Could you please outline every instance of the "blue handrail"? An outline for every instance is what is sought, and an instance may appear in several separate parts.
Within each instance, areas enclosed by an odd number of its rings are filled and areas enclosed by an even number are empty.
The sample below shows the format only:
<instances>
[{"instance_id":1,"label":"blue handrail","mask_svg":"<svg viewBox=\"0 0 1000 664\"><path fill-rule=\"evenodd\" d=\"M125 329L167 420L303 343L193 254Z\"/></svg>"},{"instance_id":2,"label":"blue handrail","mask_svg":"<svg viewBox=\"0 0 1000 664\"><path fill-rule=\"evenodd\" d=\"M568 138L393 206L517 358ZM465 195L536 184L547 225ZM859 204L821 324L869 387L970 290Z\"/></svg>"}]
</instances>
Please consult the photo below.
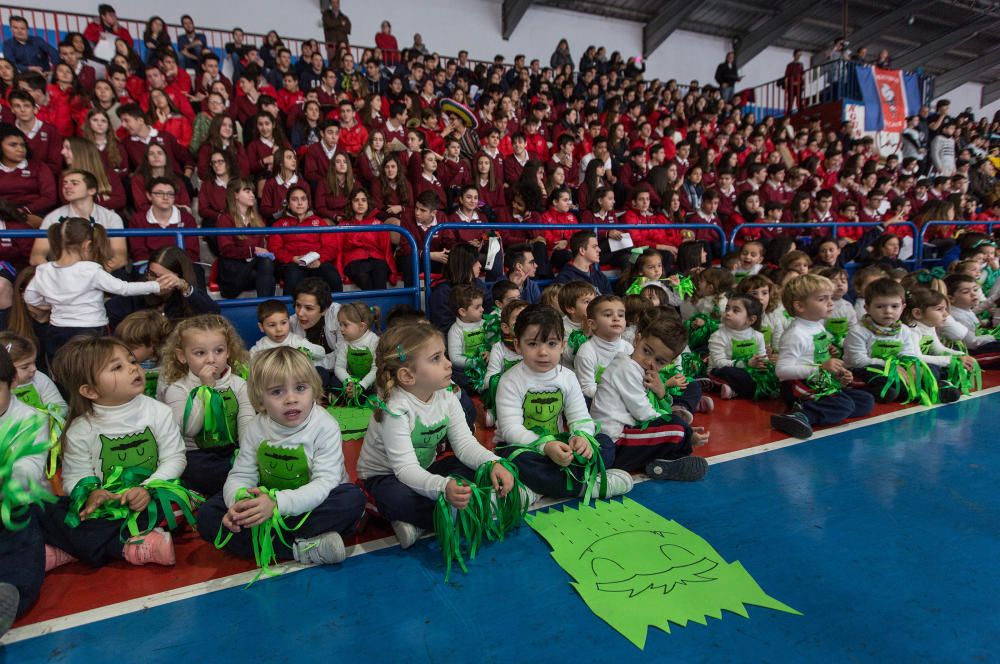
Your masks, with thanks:
<instances>
[{"instance_id":1,"label":"blue handrail","mask_svg":"<svg viewBox=\"0 0 1000 664\"><path fill-rule=\"evenodd\" d=\"M924 253L926 241L926 235L929 228L937 226L986 226L991 234L995 225L1000 225L1000 221L930 221L924 222L916 236L918 240L914 245L919 248L919 259L918 266L922 266L924 261Z\"/></svg>"},{"instance_id":2,"label":"blue handrail","mask_svg":"<svg viewBox=\"0 0 1000 664\"><path fill-rule=\"evenodd\" d=\"M431 285L431 269L430 248L433 237L439 232L449 230L514 230L561 230L603 232L609 230L633 230L666 229L677 231L688 230L708 230L719 234L723 255L728 245L723 229L719 226L711 224L690 223L646 224L562 224L528 223L447 223L433 226L424 237L423 260L426 311L430 309Z\"/></svg>"},{"instance_id":3,"label":"blue handrail","mask_svg":"<svg viewBox=\"0 0 1000 664\"><path fill-rule=\"evenodd\" d=\"M737 226L731 233L729 239L729 245L735 245L737 237L742 230L758 228L763 229L788 228L805 228L810 229L820 227L831 228L830 237L836 237L837 230L842 227L859 228L869 228L895 226L903 226L911 229L914 239L913 257L905 262L910 262L919 267L922 261L922 245L922 234L918 243L917 239L919 230L913 222L893 222L888 224L884 222L795 222L771 224L765 223L747 223Z\"/></svg>"},{"instance_id":4,"label":"blue handrail","mask_svg":"<svg viewBox=\"0 0 1000 664\"><path fill-rule=\"evenodd\" d=\"M411 248L411 268L414 274L419 272L418 246L414 236L403 227L387 224L355 226L287 227L283 228L261 227L237 229L232 228L128 229L108 229L108 237L154 237L173 236L181 249L185 249L184 240L187 236L273 235L300 235L321 233L388 232L398 233L407 240ZM410 295L415 308L420 308L420 289L419 284L400 288L364 292L366 296L403 295ZM47 238L46 230L0 230L0 238ZM228 300L220 300L219 305L223 308L258 304L270 298L239 298ZM357 292L333 293L333 300L346 300L357 299Z\"/></svg>"}]
</instances>

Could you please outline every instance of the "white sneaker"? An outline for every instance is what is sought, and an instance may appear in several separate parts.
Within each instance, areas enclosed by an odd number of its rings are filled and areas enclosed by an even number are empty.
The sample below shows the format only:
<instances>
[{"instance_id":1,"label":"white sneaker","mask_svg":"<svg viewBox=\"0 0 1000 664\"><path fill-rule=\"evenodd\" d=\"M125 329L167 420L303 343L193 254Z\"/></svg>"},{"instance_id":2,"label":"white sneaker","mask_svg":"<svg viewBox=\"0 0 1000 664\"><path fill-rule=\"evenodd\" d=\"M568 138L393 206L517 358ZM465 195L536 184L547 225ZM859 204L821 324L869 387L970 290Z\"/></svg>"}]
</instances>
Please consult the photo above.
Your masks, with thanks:
<instances>
[{"instance_id":1,"label":"white sneaker","mask_svg":"<svg viewBox=\"0 0 1000 664\"><path fill-rule=\"evenodd\" d=\"M490 409L486 409L484 415L484 423L487 428L493 428L495 425L495 417Z\"/></svg>"},{"instance_id":2,"label":"white sneaker","mask_svg":"<svg viewBox=\"0 0 1000 664\"><path fill-rule=\"evenodd\" d=\"M306 564L339 564L346 558L346 549L341 535L334 531L311 538L298 539L293 542L292 548L294 561Z\"/></svg>"},{"instance_id":3,"label":"white sneaker","mask_svg":"<svg viewBox=\"0 0 1000 664\"><path fill-rule=\"evenodd\" d=\"M736 398L736 394L732 387L727 384L722 384L720 389L721 393L721 398L724 400L728 400Z\"/></svg>"},{"instance_id":4,"label":"white sneaker","mask_svg":"<svg viewBox=\"0 0 1000 664\"><path fill-rule=\"evenodd\" d=\"M410 547L422 536L425 531L408 522L398 521L392 521L391 526L399 542L402 549L406 549Z\"/></svg>"},{"instance_id":5,"label":"white sneaker","mask_svg":"<svg viewBox=\"0 0 1000 664\"><path fill-rule=\"evenodd\" d=\"M625 494L631 491L634 485L634 481L630 473L624 470L618 469L606 469L607 483L606 495L600 497L609 498ZM596 489L600 490L600 478Z\"/></svg>"},{"instance_id":6,"label":"white sneaker","mask_svg":"<svg viewBox=\"0 0 1000 664\"><path fill-rule=\"evenodd\" d=\"M534 492L526 486L522 485L522 490L527 497L527 502L529 507L539 500L540 494Z\"/></svg>"},{"instance_id":7,"label":"white sneaker","mask_svg":"<svg viewBox=\"0 0 1000 664\"><path fill-rule=\"evenodd\" d=\"M683 406L675 405L670 408L673 416L689 425L693 422L693 414Z\"/></svg>"}]
</instances>

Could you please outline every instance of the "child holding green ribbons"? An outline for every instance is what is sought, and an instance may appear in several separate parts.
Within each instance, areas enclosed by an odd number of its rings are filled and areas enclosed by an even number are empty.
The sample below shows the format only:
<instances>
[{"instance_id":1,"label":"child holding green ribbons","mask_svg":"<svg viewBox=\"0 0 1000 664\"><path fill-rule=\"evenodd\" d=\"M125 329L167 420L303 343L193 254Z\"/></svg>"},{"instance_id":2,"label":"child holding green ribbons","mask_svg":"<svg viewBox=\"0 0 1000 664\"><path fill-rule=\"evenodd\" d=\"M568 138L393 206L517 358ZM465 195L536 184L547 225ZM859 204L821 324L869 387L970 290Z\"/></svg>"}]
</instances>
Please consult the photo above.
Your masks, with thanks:
<instances>
[{"instance_id":1,"label":"child holding green ribbons","mask_svg":"<svg viewBox=\"0 0 1000 664\"><path fill-rule=\"evenodd\" d=\"M184 438L187 457L187 466L181 478L186 486L208 497L221 491L232 464L232 457L254 413L247 391L247 384L231 367L248 364L248 355L239 335L228 320L216 314L205 314L183 320L175 327L164 346L162 377L166 385L165 402L171 409Z\"/></svg>"},{"instance_id":2,"label":"child holding green ribbons","mask_svg":"<svg viewBox=\"0 0 1000 664\"><path fill-rule=\"evenodd\" d=\"M342 535L353 529L363 514L365 499L363 492L351 482L344 463L341 434L336 421L316 403L322 396L322 385L311 361L302 353L289 347L279 347L261 352L252 361L248 379L250 400L261 412L252 418L240 443L240 450L222 491L201 505L196 523L201 537L242 558L255 558L264 571L275 559L293 559L301 563L337 564L347 557Z\"/></svg>"},{"instance_id":3,"label":"child holding green ribbons","mask_svg":"<svg viewBox=\"0 0 1000 664\"><path fill-rule=\"evenodd\" d=\"M825 327L836 339L835 343L838 347L842 346L844 339L852 328L858 325L859 320L852 303L845 299L849 286L847 271L841 267L824 267L815 272L820 275L830 279L834 286L833 298L834 302L834 308L831 316L825 321Z\"/></svg>"},{"instance_id":4,"label":"child holding green ribbons","mask_svg":"<svg viewBox=\"0 0 1000 664\"><path fill-rule=\"evenodd\" d=\"M949 314L948 298L942 293L928 288L918 287L906 292L906 309L904 313L904 321L911 326L918 338L920 357L929 365L946 374L948 380L964 394L981 388L981 371L976 360L965 352L947 347L941 342L938 331L944 324Z\"/></svg>"},{"instance_id":5,"label":"child holding green ribbons","mask_svg":"<svg viewBox=\"0 0 1000 664\"><path fill-rule=\"evenodd\" d=\"M567 341L563 353L562 362L565 367L572 370L577 350L591 336L587 321L587 308L592 300L598 296L598 292L589 282L581 281L572 281L562 285L557 294L558 307L562 314L563 326Z\"/></svg>"},{"instance_id":6,"label":"child holding green ribbons","mask_svg":"<svg viewBox=\"0 0 1000 664\"><path fill-rule=\"evenodd\" d=\"M474 388L478 383L474 372L478 372L478 380L483 380L489 349L486 345L486 335L483 321L484 309L484 296L479 288L471 284L456 285L452 290L449 298L451 308L455 315L455 321L449 329L447 342L448 348L448 357L454 368L453 381L468 393L478 392Z\"/></svg>"},{"instance_id":7,"label":"child holding green ribbons","mask_svg":"<svg viewBox=\"0 0 1000 664\"><path fill-rule=\"evenodd\" d=\"M500 316L501 339L494 344L490 351L484 382L483 400L486 411L484 415L486 426L491 427L495 426L495 408L496 392L500 377L509 369L522 361L521 357L514 348L513 330L517 317L521 311L529 305L528 301L517 299L510 302L501 309Z\"/></svg>"},{"instance_id":8,"label":"child holding green ribbons","mask_svg":"<svg viewBox=\"0 0 1000 664\"><path fill-rule=\"evenodd\" d=\"M761 273L745 277L736 287L735 292L741 295L748 295L760 302L763 311L759 329L764 337L766 347L769 353L776 352L780 346L781 336L790 321L781 302L779 287L769 278Z\"/></svg>"},{"instance_id":9,"label":"child holding green ribbons","mask_svg":"<svg viewBox=\"0 0 1000 664\"><path fill-rule=\"evenodd\" d=\"M631 490L633 482L629 473L611 467L614 461L614 444L607 440L601 444L595 438L595 424L590 418L582 391L575 375L559 363L567 342L559 313L546 305L531 305L519 313L514 329L515 347L524 360L506 372L500 380L496 398L498 451L516 466L525 485L535 493L556 497L608 497L622 495Z\"/></svg>"},{"instance_id":10,"label":"child holding green ribbons","mask_svg":"<svg viewBox=\"0 0 1000 664\"><path fill-rule=\"evenodd\" d=\"M423 532L433 527L435 506L441 496L454 509L463 511L469 508L474 493L492 489L498 501L513 500L525 508L536 498L516 481L508 466L480 444L469 429L457 397L450 388L452 366L446 355L443 337L439 331L428 325L396 326L386 331L377 348L377 391L386 404L376 414L367 432L358 463L358 474L382 515L390 521L403 549L411 546ZM488 463L488 485L472 487L477 471ZM454 455L444 454L450 449Z\"/></svg>"},{"instance_id":11,"label":"child holding green ribbons","mask_svg":"<svg viewBox=\"0 0 1000 664\"><path fill-rule=\"evenodd\" d=\"M759 394L763 383L768 374L770 360L767 353L763 334L758 330L763 309L757 300L747 295L731 295L727 301L720 328L709 338L709 368L713 382L719 384L722 399L744 398L751 399ZM774 396L777 390L773 390L766 396Z\"/></svg>"},{"instance_id":12,"label":"child holding green ribbons","mask_svg":"<svg viewBox=\"0 0 1000 664\"><path fill-rule=\"evenodd\" d=\"M171 534L156 526L161 517L175 523L173 512L175 503L191 515L190 497L177 482L186 465L184 443L170 408L144 395L145 376L131 352L120 340L107 337L77 337L60 349L53 361L53 372L70 396L69 424L64 434L62 477L63 488L69 494L46 508L42 523L45 536L47 569L77 559L95 567L123 559L135 565L154 564L173 565L175 558Z\"/></svg>"},{"instance_id":13,"label":"child holding green ribbons","mask_svg":"<svg viewBox=\"0 0 1000 664\"><path fill-rule=\"evenodd\" d=\"M374 316L370 308L362 302L352 302L342 305L337 314L338 324L344 341L336 348L334 366L334 390L341 390L348 401L360 402L363 396L373 385L375 378L375 353L379 338L372 329L374 322Z\"/></svg>"}]
</instances>

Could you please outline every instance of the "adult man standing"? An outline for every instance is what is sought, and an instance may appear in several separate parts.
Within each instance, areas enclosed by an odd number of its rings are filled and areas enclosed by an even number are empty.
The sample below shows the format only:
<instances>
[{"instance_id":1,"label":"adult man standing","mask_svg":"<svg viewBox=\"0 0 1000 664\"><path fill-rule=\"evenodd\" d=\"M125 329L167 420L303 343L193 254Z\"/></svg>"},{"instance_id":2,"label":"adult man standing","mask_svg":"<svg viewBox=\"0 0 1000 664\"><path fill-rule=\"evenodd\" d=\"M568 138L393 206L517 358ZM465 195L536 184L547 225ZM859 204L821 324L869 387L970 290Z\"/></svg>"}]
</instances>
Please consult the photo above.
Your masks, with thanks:
<instances>
[{"instance_id":1,"label":"adult man standing","mask_svg":"<svg viewBox=\"0 0 1000 664\"><path fill-rule=\"evenodd\" d=\"M340 0L320 0L324 38L327 45L328 58L331 62L335 61L336 54L341 44L349 45L349 37L352 28L350 19L340 10Z\"/></svg>"},{"instance_id":2,"label":"adult man standing","mask_svg":"<svg viewBox=\"0 0 1000 664\"><path fill-rule=\"evenodd\" d=\"M181 23L183 28L183 32L178 39L178 47L180 51L181 59L181 66L186 69L197 69L201 61L202 52L207 46L207 36L202 32L197 32L195 26L193 19L190 15L185 14L181 18Z\"/></svg>"}]
</instances>

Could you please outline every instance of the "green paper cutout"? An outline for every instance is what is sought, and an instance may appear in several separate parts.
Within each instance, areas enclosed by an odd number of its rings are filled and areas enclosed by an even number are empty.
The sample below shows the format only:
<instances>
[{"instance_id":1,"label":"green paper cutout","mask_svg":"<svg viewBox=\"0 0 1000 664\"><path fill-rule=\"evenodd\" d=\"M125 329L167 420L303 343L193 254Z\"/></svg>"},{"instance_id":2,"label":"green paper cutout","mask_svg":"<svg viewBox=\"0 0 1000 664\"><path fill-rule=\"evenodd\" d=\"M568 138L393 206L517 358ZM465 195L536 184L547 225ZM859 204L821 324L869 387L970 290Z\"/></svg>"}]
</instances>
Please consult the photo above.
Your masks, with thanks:
<instances>
[{"instance_id":1,"label":"green paper cutout","mask_svg":"<svg viewBox=\"0 0 1000 664\"><path fill-rule=\"evenodd\" d=\"M873 344L871 352L872 357L884 360L886 360L892 357L897 357L900 353L902 349L902 342L897 340L890 340L876 339Z\"/></svg>"},{"instance_id":2,"label":"green paper cutout","mask_svg":"<svg viewBox=\"0 0 1000 664\"><path fill-rule=\"evenodd\" d=\"M593 612L641 649L645 646L648 625L670 633L670 622L685 628L690 620L706 626L708 617L722 619L723 609L749 618L745 605L750 604L798 615L798 611L767 595L738 561L729 563L705 540L674 521L666 519L626 497L621 501L597 501L592 507L583 503L578 510L564 505L561 512L554 508L527 516L528 524L552 546L552 558L576 580L572 585Z\"/></svg>"},{"instance_id":3,"label":"green paper cutout","mask_svg":"<svg viewBox=\"0 0 1000 664\"><path fill-rule=\"evenodd\" d=\"M336 406L331 406L326 409L332 417L336 420L340 428L342 440L349 441L363 439L369 426L373 409L366 407Z\"/></svg>"},{"instance_id":4,"label":"green paper cutout","mask_svg":"<svg viewBox=\"0 0 1000 664\"><path fill-rule=\"evenodd\" d=\"M157 388L159 376L159 369L145 370L145 385L144 392L145 396L156 399L157 395Z\"/></svg>"},{"instance_id":5,"label":"green paper cutout","mask_svg":"<svg viewBox=\"0 0 1000 664\"><path fill-rule=\"evenodd\" d=\"M359 380L363 378L367 375L371 368L373 360L372 352L366 347L360 348L348 347L347 352L347 370L350 376Z\"/></svg>"},{"instance_id":6,"label":"green paper cutout","mask_svg":"<svg viewBox=\"0 0 1000 664\"><path fill-rule=\"evenodd\" d=\"M43 404L40 395L33 383L29 383L13 388L12 392L21 402L36 409L43 409Z\"/></svg>"},{"instance_id":7,"label":"green paper cutout","mask_svg":"<svg viewBox=\"0 0 1000 664\"><path fill-rule=\"evenodd\" d=\"M102 473L104 477L110 476L116 466L124 469L137 468L144 468L150 475L156 470L158 463L158 444L148 425L144 430L115 437L111 437L100 434L102 449L100 454L102 465Z\"/></svg>"},{"instance_id":8,"label":"green paper cutout","mask_svg":"<svg viewBox=\"0 0 1000 664\"><path fill-rule=\"evenodd\" d=\"M417 459L422 468L426 469L433 463L438 453L438 446L448 433L449 418L445 417L437 422L426 424L416 417L411 434L411 439Z\"/></svg>"},{"instance_id":9,"label":"green paper cutout","mask_svg":"<svg viewBox=\"0 0 1000 664\"><path fill-rule=\"evenodd\" d=\"M229 446L238 443L237 433L239 404L235 393L231 388L227 387L220 390L215 390L222 400L227 429L237 440L232 441L222 436L219 431L208 431L203 428L194 438L195 442L199 449L204 449Z\"/></svg>"},{"instance_id":10,"label":"green paper cutout","mask_svg":"<svg viewBox=\"0 0 1000 664\"><path fill-rule=\"evenodd\" d=\"M463 331L463 355L467 357L473 357L481 354L486 341L485 329L481 327L476 329Z\"/></svg>"},{"instance_id":11,"label":"green paper cutout","mask_svg":"<svg viewBox=\"0 0 1000 664\"><path fill-rule=\"evenodd\" d=\"M527 392L523 401L524 426L528 429L540 434L555 435L559 433L559 417L565 404L562 392L558 389L551 392L537 392L531 391Z\"/></svg>"},{"instance_id":12,"label":"green paper cutout","mask_svg":"<svg viewBox=\"0 0 1000 664\"><path fill-rule=\"evenodd\" d=\"M831 359L830 346L834 341L833 337L829 332L825 331L813 336L814 350L813 362L820 365Z\"/></svg>"},{"instance_id":13,"label":"green paper cutout","mask_svg":"<svg viewBox=\"0 0 1000 664\"><path fill-rule=\"evenodd\" d=\"M772 347L773 334L772 330L770 326L761 326L760 330L764 338L765 346L767 349Z\"/></svg>"},{"instance_id":14,"label":"green paper cutout","mask_svg":"<svg viewBox=\"0 0 1000 664\"><path fill-rule=\"evenodd\" d=\"M291 447L280 447L271 445L268 441L262 441L257 450L257 458L260 482L263 487L273 490L291 490L299 488L310 481L310 472L303 445L299 444Z\"/></svg>"}]
</instances>

